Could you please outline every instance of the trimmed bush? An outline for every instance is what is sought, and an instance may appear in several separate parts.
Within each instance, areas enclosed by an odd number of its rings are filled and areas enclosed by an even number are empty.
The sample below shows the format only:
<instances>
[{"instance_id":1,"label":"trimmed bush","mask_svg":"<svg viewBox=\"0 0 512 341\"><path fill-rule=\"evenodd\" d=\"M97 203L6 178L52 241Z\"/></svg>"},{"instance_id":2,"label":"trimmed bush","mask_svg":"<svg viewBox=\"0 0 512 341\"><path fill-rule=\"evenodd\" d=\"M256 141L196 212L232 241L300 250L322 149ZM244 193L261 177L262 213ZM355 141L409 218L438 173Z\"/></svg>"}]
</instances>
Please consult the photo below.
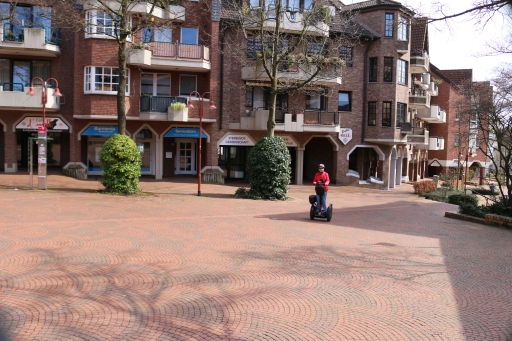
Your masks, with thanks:
<instances>
[{"instance_id":1,"label":"trimmed bush","mask_svg":"<svg viewBox=\"0 0 512 341\"><path fill-rule=\"evenodd\" d=\"M485 206L479 206L475 205L472 203L463 203L463 202L459 204L459 213L469 215L480 218L485 218L485 214L489 213L489 208Z\"/></svg>"},{"instance_id":2,"label":"trimmed bush","mask_svg":"<svg viewBox=\"0 0 512 341\"><path fill-rule=\"evenodd\" d=\"M426 193L419 194L419 195L428 199L440 202L448 202L448 198L450 195L459 194L463 193L463 192L455 190L450 190L446 187L438 188L435 191Z\"/></svg>"},{"instance_id":3,"label":"trimmed bush","mask_svg":"<svg viewBox=\"0 0 512 341\"><path fill-rule=\"evenodd\" d=\"M449 196L448 197L448 202L452 204L459 205L464 203L468 204L473 204L474 206L478 206L478 198L476 195L470 194L466 194L466 196L463 192L462 194L453 194Z\"/></svg>"},{"instance_id":4,"label":"trimmed bush","mask_svg":"<svg viewBox=\"0 0 512 341\"><path fill-rule=\"evenodd\" d=\"M424 180L426 181L414 182L413 185L414 191L419 194L433 192L436 190L436 183L432 180Z\"/></svg>"},{"instance_id":5,"label":"trimmed bush","mask_svg":"<svg viewBox=\"0 0 512 341\"><path fill-rule=\"evenodd\" d=\"M488 213L505 216L512 217L512 207L507 201L501 200L496 202L489 206L488 205L489 211Z\"/></svg>"},{"instance_id":6,"label":"trimmed bush","mask_svg":"<svg viewBox=\"0 0 512 341\"><path fill-rule=\"evenodd\" d=\"M283 140L277 136L272 137L263 137L251 150L247 158L247 175L250 185L250 189L248 190L241 188L236 191L235 196L243 198L277 200L286 200L288 188L290 182L291 170L290 166L291 158L287 147Z\"/></svg>"},{"instance_id":7,"label":"trimmed bush","mask_svg":"<svg viewBox=\"0 0 512 341\"><path fill-rule=\"evenodd\" d=\"M141 175L141 155L134 141L125 135L116 134L109 138L102 148L100 154L101 167L104 179L101 183L105 188L106 192L122 194L132 194L138 191L139 178Z\"/></svg>"}]
</instances>

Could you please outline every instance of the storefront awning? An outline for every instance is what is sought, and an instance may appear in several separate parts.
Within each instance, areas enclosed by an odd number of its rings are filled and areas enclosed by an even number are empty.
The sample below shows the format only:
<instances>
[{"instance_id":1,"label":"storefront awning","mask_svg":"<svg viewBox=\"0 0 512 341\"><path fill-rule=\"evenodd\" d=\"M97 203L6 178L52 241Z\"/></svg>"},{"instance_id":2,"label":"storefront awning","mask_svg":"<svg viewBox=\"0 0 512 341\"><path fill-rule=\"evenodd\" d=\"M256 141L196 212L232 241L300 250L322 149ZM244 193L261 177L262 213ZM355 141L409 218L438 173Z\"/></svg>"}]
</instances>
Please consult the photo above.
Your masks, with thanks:
<instances>
[{"instance_id":1,"label":"storefront awning","mask_svg":"<svg viewBox=\"0 0 512 341\"><path fill-rule=\"evenodd\" d=\"M185 127L186 128L179 127L175 127L165 134L164 137L183 138L198 138L199 136L199 128L195 128ZM203 131L202 134L202 138L207 138L207 137Z\"/></svg>"},{"instance_id":2,"label":"storefront awning","mask_svg":"<svg viewBox=\"0 0 512 341\"><path fill-rule=\"evenodd\" d=\"M81 136L91 136L108 137L113 135L117 133L118 131L118 127L116 126L91 126L81 134L83 135Z\"/></svg>"}]
</instances>

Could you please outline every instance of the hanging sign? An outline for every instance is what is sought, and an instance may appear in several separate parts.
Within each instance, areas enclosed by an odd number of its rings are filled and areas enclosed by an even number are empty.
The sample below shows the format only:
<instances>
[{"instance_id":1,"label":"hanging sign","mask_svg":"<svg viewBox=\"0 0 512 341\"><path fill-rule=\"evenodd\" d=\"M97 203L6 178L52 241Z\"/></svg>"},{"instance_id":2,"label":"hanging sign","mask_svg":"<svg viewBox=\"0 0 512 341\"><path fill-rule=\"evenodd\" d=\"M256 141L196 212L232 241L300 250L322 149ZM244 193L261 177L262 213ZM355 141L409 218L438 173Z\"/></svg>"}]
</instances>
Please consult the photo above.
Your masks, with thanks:
<instances>
[{"instance_id":1,"label":"hanging sign","mask_svg":"<svg viewBox=\"0 0 512 341\"><path fill-rule=\"evenodd\" d=\"M20 129L24 131L31 131L44 130L43 119L42 117L26 117L16 125L16 129ZM46 117L46 127L49 132L60 132L63 130L69 130L69 128L60 118L50 117Z\"/></svg>"},{"instance_id":2,"label":"hanging sign","mask_svg":"<svg viewBox=\"0 0 512 341\"><path fill-rule=\"evenodd\" d=\"M340 128L339 137L339 138L344 145L346 145L352 138L352 129L348 128Z\"/></svg>"},{"instance_id":3,"label":"hanging sign","mask_svg":"<svg viewBox=\"0 0 512 341\"><path fill-rule=\"evenodd\" d=\"M253 141L248 135L226 135L218 144L218 145L227 146L254 146L255 143Z\"/></svg>"}]
</instances>

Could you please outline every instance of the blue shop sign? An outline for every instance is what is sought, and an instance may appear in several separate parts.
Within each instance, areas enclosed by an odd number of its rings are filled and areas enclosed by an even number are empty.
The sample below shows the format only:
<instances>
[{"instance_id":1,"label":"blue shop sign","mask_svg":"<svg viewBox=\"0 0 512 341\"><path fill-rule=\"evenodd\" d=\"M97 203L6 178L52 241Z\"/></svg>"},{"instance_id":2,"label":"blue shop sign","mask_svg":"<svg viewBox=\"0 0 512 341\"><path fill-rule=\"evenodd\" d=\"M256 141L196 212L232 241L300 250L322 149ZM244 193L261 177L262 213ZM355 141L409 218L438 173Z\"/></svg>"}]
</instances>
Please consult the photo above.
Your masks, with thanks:
<instances>
[{"instance_id":1,"label":"blue shop sign","mask_svg":"<svg viewBox=\"0 0 512 341\"><path fill-rule=\"evenodd\" d=\"M116 126L90 126L87 130L82 133L82 136L94 136L105 137L109 137L117 133L118 131L118 127Z\"/></svg>"},{"instance_id":2,"label":"blue shop sign","mask_svg":"<svg viewBox=\"0 0 512 341\"><path fill-rule=\"evenodd\" d=\"M199 128L183 127L175 127L165 134L164 137L185 138L198 138L199 136ZM206 138L207 136L202 131L202 138Z\"/></svg>"}]
</instances>

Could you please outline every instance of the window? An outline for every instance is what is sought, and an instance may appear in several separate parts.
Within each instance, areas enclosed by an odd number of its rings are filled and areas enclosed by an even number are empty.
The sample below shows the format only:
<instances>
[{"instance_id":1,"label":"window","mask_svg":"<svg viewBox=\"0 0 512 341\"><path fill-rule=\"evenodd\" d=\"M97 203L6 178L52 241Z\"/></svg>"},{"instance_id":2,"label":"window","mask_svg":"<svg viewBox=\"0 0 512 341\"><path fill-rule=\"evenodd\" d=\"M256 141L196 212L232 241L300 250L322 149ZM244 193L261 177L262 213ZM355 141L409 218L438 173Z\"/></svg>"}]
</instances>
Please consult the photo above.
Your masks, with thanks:
<instances>
[{"instance_id":1,"label":"window","mask_svg":"<svg viewBox=\"0 0 512 341\"><path fill-rule=\"evenodd\" d=\"M393 37L394 15L395 14L390 13L386 13L385 16L385 37Z\"/></svg>"},{"instance_id":2,"label":"window","mask_svg":"<svg viewBox=\"0 0 512 341\"><path fill-rule=\"evenodd\" d=\"M397 112L396 127L400 128L401 127L401 123L405 123L406 122L407 114L407 104L403 103L397 103Z\"/></svg>"},{"instance_id":3,"label":"window","mask_svg":"<svg viewBox=\"0 0 512 341\"><path fill-rule=\"evenodd\" d=\"M116 95L119 87L119 68L108 67L88 66L85 69L84 93L99 93ZM127 72L127 82L125 92L126 95L129 95L130 74L128 69Z\"/></svg>"},{"instance_id":4,"label":"window","mask_svg":"<svg viewBox=\"0 0 512 341\"><path fill-rule=\"evenodd\" d=\"M250 86L246 87L245 105L247 107L253 108L253 97L254 87Z\"/></svg>"},{"instance_id":5,"label":"window","mask_svg":"<svg viewBox=\"0 0 512 341\"><path fill-rule=\"evenodd\" d=\"M384 57L384 70L383 81L386 82L393 82L393 57Z\"/></svg>"},{"instance_id":6,"label":"window","mask_svg":"<svg viewBox=\"0 0 512 341\"><path fill-rule=\"evenodd\" d=\"M369 82L377 82L377 72L378 58L376 57L372 57L371 59L370 57L369 74Z\"/></svg>"},{"instance_id":7,"label":"window","mask_svg":"<svg viewBox=\"0 0 512 341\"><path fill-rule=\"evenodd\" d=\"M319 94L307 94L306 97L306 109L311 109L326 110L327 105L326 107L327 98L323 94L317 93Z\"/></svg>"},{"instance_id":8,"label":"window","mask_svg":"<svg viewBox=\"0 0 512 341\"><path fill-rule=\"evenodd\" d=\"M351 93L349 92L339 92L338 97L338 111L351 111Z\"/></svg>"},{"instance_id":9,"label":"window","mask_svg":"<svg viewBox=\"0 0 512 341\"><path fill-rule=\"evenodd\" d=\"M196 91L197 80L196 76L186 75L180 75L180 96L189 96L191 92Z\"/></svg>"},{"instance_id":10,"label":"window","mask_svg":"<svg viewBox=\"0 0 512 341\"><path fill-rule=\"evenodd\" d=\"M398 39L403 41L407 41L409 33L408 34L409 26L408 21L405 17L399 16L398 27Z\"/></svg>"},{"instance_id":11,"label":"window","mask_svg":"<svg viewBox=\"0 0 512 341\"><path fill-rule=\"evenodd\" d=\"M309 41L307 47L307 55L311 57L312 56L318 56L322 55L323 56L327 56L328 52L328 46L322 42L314 41Z\"/></svg>"},{"instance_id":12,"label":"window","mask_svg":"<svg viewBox=\"0 0 512 341\"><path fill-rule=\"evenodd\" d=\"M172 41L172 29L168 27L147 27L142 29L142 42L144 43L155 42L164 42L171 43Z\"/></svg>"},{"instance_id":13,"label":"window","mask_svg":"<svg viewBox=\"0 0 512 341\"><path fill-rule=\"evenodd\" d=\"M46 7L16 4L13 2L12 4L6 3L0 3L0 18L5 20L0 21L3 28L3 24L8 23L12 24L15 34L22 33L23 31L23 27L52 27L52 7ZM9 20L11 12L13 15L13 21Z\"/></svg>"},{"instance_id":14,"label":"window","mask_svg":"<svg viewBox=\"0 0 512 341\"><path fill-rule=\"evenodd\" d=\"M406 85L408 84L408 62L400 59L398 61L398 75L397 73L398 82L399 84Z\"/></svg>"},{"instance_id":15,"label":"window","mask_svg":"<svg viewBox=\"0 0 512 341\"><path fill-rule=\"evenodd\" d=\"M112 37L118 34L120 19L120 17L112 18L109 13L97 10L86 12L86 21L87 25L86 30L86 37Z\"/></svg>"},{"instance_id":16,"label":"window","mask_svg":"<svg viewBox=\"0 0 512 341\"><path fill-rule=\"evenodd\" d=\"M368 126L375 126L376 124L376 106L377 102L368 102Z\"/></svg>"},{"instance_id":17,"label":"window","mask_svg":"<svg viewBox=\"0 0 512 341\"><path fill-rule=\"evenodd\" d=\"M170 90L171 86L171 81L170 74L146 73L141 74L141 94L156 96L170 96L171 92Z\"/></svg>"},{"instance_id":18,"label":"window","mask_svg":"<svg viewBox=\"0 0 512 341\"><path fill-rule=\"evenodd\" d=\"M25 91L25 87L28 87L33 77L39 77L45 80L50 77L51 63L50 61L26 60L22 60L0 59L0 82L3 86L3 91ZM34 86L41 86L40 81L34 81Z\"/></svg>"},{"instance_id":19,"label":"window","mask_svg":"<svg viewBox=\"0 0 512 341\"><path fill-rule=\"evenodd\" d=\"M342 59L347 67L353 67L353 47L342 46L340 49L340 59Z\"/></svg>"},{"instance_id":20,"label":"window","mask_svg":"<svg viewBox=\"0 0 512 341\"><path fill-rule=\"evenodd\" d=\"M383 102L382 115L382 126L391 126L391 112L392 102Z\"/></svg>"},{"instance_id":21,"label":"window","mask_svg":"<svg viewBox=\"0 0 512 341\"><path fill-rule=\"evenodd\" d=\"M194 27L182 27L181 32L181 43L184 44L197 45L198 43L198 28Z\"/></svg>"},{"instance_id":22,"label":"window","mask_svg":"<svg viewBox=\"0 0 512 341\"><path fill-rule=\"evenodd\" d=\"M454 138L454 146L460 146L460 135L459 133L455 133Z\"/></svg>"}]
</instances>

